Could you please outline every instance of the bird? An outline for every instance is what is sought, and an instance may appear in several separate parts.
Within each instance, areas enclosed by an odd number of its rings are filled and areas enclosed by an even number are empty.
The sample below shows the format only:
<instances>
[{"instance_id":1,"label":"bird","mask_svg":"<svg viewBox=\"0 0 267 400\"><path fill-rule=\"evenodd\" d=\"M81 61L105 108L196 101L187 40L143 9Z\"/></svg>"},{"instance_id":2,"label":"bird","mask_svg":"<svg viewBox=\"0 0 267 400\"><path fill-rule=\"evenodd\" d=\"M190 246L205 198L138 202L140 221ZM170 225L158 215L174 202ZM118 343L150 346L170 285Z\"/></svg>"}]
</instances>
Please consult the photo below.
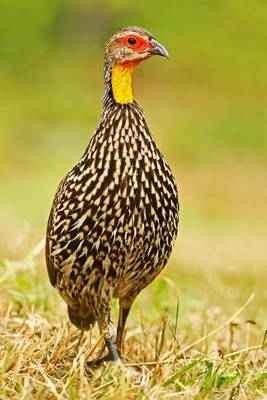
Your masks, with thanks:
<instances>
[{"instance_id":1,"label":"bird","mask_svg":"<svg viewBox=\"0 0 267 400\"><path fill-rule=\"evenodd\" d=\"M104 69L104 92L102 113L98 124L81 158L61 181L56 192L48 220L46 236L46 263L51 284L56 288L67 305L69 319L80 331L89 330L96 322L103 337L108 352L103 361L121 361L125 326L130 309L138 294L155 279L165 266L171 254L178 230L179 212L178 191L174 176L158 147L148 127L142 108L133 98L132 83L132 73L137 65L155 55L169 58L166 48L145 29L133 26L118 30L105 44ZM111 313L111 302L113 298L119 300L119 316L116 330Z\"/></svg>"}]
</instances>

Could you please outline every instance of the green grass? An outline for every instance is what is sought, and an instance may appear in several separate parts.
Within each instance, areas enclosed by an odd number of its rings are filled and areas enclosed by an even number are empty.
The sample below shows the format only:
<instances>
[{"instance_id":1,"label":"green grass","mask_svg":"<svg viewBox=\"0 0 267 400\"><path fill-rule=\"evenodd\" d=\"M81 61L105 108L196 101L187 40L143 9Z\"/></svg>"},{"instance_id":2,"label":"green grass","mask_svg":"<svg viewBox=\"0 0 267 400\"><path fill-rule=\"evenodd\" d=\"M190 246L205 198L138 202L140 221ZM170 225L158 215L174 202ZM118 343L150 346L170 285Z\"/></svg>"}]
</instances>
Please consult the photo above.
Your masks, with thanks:
<instances>
[{"instance_id":1,"label":"green grass","mask_svg":"<svg viewBox=\"0 0 267 400\"><path fill-rule=\"evenodd\" d=\"M109 0L99 2L29 1L22 3L18 1L1 3L0 50L0 98L1 106L0 141L0 399L168 399L256 399L267 398L266 316L267 302L266 278L267 190L266 43L267 39L266 6L264 1L183 1L164 4L158 1L129 3ZM138 68L134 76L134 95L142 105L155 138L175 174L180 191L181 215L179 234L172 257L166 269L138 298L132 309L127 327L125 346L126 366L89 367L87 361L101 352L101 339L96 328L84 336L78 349L79 332L68 322L64 303L48 282L43 251L32 255L32 251L43 236L52 199L58 182L80 157L96 125L101 111L103 44L107 37L119 27L135 23L151 30L170 52L170 60L153 59ZM115 302L113 309L116 319L118 312Z\"/></svg>"},{"instance_id":2,"label":"green grass","mask_svg":"<svg viewBox=\"0 0 267 400\"><path fill-rule=\"evenodd\" d=\"M107 365L99 368L91 367L87 362L98 357L101 350L101 338L96 328L84 335L78 348L79 333L67 320L65 306L54 289L49 285L43 265L42 244L22 260L14 262L3 260L1 264L0 349L0 394L3 399L33 398L70 399L84 398L95 399L143 399L180 398L189 399L228 398L249 399L264 398L267 392L266 326L261 308L266 307L266 300L260 290L252 284L252 275L247 271L240 282L232 271L211 271L212 265L205 268L205 272L195 266L189 269L182 253L180 261L176 263L175 258L180 252L175 250L173 259L167 271L139 296L130 315L124 346L125 365ZM117 317L117 306L114 302L113 312Z\"/></svg>"}]
</instances>

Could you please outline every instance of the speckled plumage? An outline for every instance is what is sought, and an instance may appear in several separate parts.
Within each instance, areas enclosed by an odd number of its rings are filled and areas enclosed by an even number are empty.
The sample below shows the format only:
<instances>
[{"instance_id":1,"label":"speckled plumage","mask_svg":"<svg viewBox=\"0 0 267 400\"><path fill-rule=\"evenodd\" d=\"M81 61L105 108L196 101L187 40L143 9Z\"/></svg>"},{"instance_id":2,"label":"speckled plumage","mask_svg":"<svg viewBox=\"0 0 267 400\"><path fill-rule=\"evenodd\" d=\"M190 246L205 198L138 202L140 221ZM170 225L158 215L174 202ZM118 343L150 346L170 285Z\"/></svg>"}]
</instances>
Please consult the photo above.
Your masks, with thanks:
<instances>
[{"instance_id":1,"label":"speckled plumage","mask_svg":"<svg viewBox=\"0 0 267 400\"><path fill-rule=\"evenodd\" d=\"M117 342L120 352L123 330L127 315L132 303L140 291L150 283L160 272L166 264L171 252L177 232L178 218L178 199L175 181L147 126L142 109L137 103L119 104L114 101L110 84L110 76L113 64L106 57L105 70L106 93L104 99L104 107L101 119L81 159L61 182L56 194L48 222L46 253L48 270L51 283L57 288L68 305L70 319L77 327L86 329L96 321L108 340L116 342L116 335L110 312L110 304L113 297L120 299L120 313Z\"/></svg>"}]
</instances>

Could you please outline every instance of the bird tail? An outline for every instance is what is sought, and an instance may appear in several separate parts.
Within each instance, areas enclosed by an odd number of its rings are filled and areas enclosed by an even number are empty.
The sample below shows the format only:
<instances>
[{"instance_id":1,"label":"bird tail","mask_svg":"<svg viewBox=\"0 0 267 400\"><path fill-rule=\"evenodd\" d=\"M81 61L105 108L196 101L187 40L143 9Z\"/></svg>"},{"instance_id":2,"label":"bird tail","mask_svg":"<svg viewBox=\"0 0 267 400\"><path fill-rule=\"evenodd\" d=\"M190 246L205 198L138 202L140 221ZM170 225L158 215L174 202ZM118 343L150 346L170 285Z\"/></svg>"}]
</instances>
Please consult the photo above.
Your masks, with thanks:
<instances>
[{"instance_id":1,"label":"bird tail","mask_svg":"<svg viewBox=\"0 0 267 400\"><path fill-rule=\"evenodd\" d=\"M74 310L68 306L68 313L70 321L78 328L82 330L88 330L93 326L95 322L95 318L92 314L84 312L80 313L79 310Z\"/></svg>"}]
</instances>

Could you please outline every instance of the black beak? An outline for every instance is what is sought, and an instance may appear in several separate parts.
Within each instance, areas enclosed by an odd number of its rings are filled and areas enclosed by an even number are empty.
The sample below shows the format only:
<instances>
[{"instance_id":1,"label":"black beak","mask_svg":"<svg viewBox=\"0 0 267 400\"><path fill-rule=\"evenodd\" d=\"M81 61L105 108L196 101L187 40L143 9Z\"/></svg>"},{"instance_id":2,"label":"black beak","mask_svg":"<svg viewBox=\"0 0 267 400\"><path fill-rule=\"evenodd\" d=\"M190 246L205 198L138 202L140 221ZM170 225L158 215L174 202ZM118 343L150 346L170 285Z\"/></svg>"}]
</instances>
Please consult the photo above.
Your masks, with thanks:
<instances>
[{"instance_id":1,"label":"black beak","mask_svg":"<svg viewBox=\"0 0 267 400\"><path fill-rule=\"evenodd\" d=\"M150 39L150 43L151 43L153 47L149 50L149 53L153 55L159 55L167 58L168 60L169 56L168 51L167 52L166 48L154 39Z\"/></svg>"}]
</instances>

